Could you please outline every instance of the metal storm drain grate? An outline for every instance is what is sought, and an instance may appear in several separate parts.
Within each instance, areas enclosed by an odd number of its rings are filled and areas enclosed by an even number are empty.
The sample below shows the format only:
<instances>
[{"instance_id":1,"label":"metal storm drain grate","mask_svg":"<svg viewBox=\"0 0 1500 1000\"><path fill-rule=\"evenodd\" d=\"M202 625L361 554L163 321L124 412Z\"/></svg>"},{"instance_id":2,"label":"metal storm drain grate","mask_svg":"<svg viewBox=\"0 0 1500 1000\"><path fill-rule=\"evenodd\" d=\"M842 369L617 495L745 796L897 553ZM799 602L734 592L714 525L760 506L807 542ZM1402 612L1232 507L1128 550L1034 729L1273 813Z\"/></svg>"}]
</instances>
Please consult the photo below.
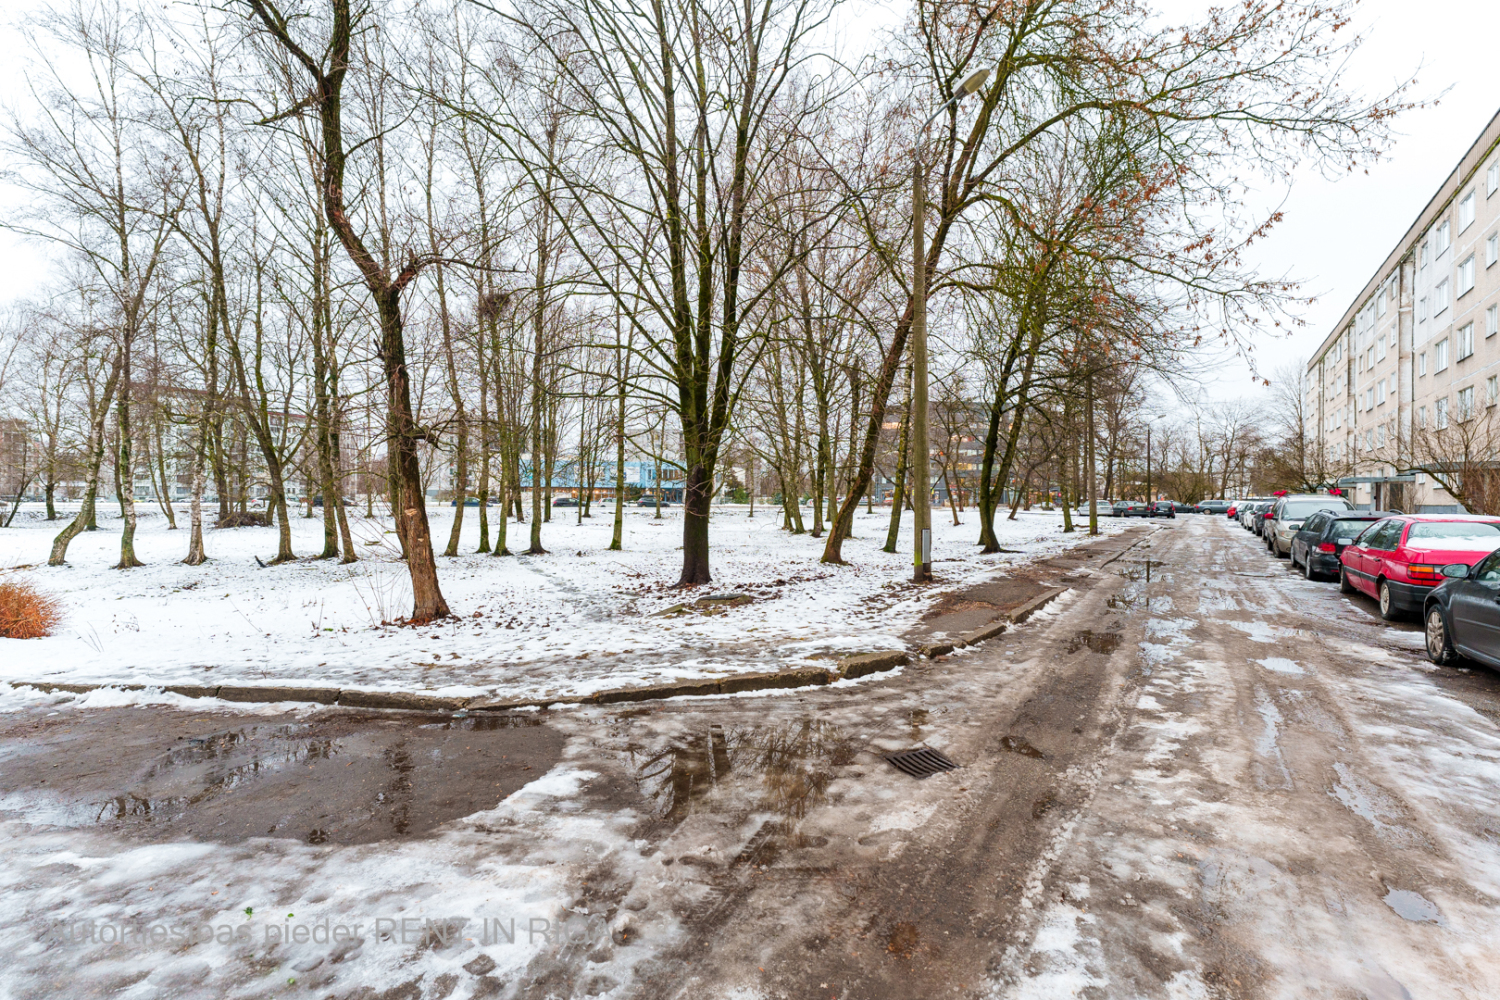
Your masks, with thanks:
<instances>
[{"instance_id":1,"label":"metal storm drain grate","mask_svg":"<svg viewBox=\"0 0 1500 1000\"><path fill-rule=\"evenodd\" d=\"M957 769L958 765L939 751L928 748L923 748L885 755L885 759L899 770L918 779L924 779L936 773Z\"/></svg>"}]
</instances>

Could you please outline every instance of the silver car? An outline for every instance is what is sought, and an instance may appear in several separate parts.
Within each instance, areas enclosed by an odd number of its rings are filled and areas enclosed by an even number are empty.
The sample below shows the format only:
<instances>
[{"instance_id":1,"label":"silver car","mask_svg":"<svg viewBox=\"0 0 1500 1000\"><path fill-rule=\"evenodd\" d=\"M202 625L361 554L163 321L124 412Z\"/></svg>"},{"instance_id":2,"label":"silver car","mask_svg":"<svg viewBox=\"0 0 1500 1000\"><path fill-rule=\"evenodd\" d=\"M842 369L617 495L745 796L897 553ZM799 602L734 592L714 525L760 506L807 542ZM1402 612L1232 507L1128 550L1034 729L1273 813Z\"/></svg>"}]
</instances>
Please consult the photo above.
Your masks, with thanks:
<instances>
[{"instance_id":1,"label":"silver car","mask_svg":"<svg viewBox=\"0 0 1500 1000\"><path fill-rule=\"evenodd\" d=\"M1263 531L1267 546L1279 559L1289 557L1292 536L1299 530L1306 518L1321 510L1343 511L1352 510L1354 505L1343 497L1320 494L1284 496L1276 504L1271 514L1267 516Z\"/></svg>"}]
</instances>

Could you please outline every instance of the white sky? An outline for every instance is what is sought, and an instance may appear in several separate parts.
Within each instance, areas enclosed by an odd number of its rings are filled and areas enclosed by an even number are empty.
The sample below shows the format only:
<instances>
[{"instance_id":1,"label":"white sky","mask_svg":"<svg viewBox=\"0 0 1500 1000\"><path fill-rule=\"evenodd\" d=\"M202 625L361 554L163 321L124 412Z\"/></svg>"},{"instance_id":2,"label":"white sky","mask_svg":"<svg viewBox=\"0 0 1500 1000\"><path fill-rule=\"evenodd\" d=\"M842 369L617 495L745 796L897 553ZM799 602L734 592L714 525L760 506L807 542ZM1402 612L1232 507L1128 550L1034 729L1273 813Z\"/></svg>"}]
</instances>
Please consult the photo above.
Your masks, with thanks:
<instances>
[{"instance_id":1,"label":"white sky","mask_svg":"<svg viewBox=\"0 0 1500 1000\"><path fill-rule=\"evenodd\" d=\"M1297 179L1290 192L1265 191L1260 210L1283 206L1285 220L1259 247L1256 260L1264 273L1298 278L1317 299L1305 314L1308 326L1286 339L1265 336L1256 344L1257 367L1267 376L1288 361L1306 357L1319 343L1500 105L1500 68L1494 50L1500 35L1500 3L1495 0L1362 0L1354 26L1367 40L1348 67L1347 83L1371 95L1388 91L1400 79L1416 71L1418 97L1443 96L1436 106L1409 112L1395 123L1399 138L1389 157L1363 174L1328 181L1310 171ZM0 305L44 292L50 267L44 249L0 230ZM1224 357L1201 389L1204 400L1260 395L1246 364L1238 358ZM0 65L0 104L22 103L18 59ZM1190 17L1208 6L1199 0L1155 0L1165 15L1175 20ZM13 26L0 26L0 50L16 53L21 47ZM40 0L5 0L6 17L13 22ZM872 0L872 5L899 11L899 0Z\"/></svg>"}]
</instances>

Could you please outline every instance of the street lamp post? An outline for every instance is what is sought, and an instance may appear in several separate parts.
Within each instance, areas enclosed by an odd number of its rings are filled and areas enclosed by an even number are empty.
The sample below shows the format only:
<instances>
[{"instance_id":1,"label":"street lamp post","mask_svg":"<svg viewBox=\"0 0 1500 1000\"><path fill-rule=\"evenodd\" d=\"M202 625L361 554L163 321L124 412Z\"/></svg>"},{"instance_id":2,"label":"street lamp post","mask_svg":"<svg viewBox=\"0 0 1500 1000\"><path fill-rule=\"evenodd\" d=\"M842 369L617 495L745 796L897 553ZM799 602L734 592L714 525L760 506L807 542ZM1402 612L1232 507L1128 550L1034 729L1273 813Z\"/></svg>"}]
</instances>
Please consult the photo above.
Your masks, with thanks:
<instances>
[{"instance_id":1,"label":"street lamp post","mask_svg":"<svg viewBox=\"0 0 1500 1000\"><path fill-rule=\"evenodd\" d=\"M1164 418L1166 415L1159 415L1147 420L1147 467L1146 472L1147 504L1153 503L1155 499L1152 489L1151 475L1152 469L1152 457L1151 434L1154 423Z\"/></svg>"},{"instance_id":2,"label":"street lamp post","mask_svg":"<svg viewBox=\"0 0 1500 1000\"><path fill-rule=\"evenodd\" d=\"M925 167L920 136L914 160L913 211L913 316L911 325L913 376L910 453L914 526L913 582L921 583L932 580L930 489L928 426L928 358L926 328ZM982 87L990 72L988 67L974 71L960 83L953 98L941 106L923 125L922 133L949 107Z\"/></svg>"}]
</instances>

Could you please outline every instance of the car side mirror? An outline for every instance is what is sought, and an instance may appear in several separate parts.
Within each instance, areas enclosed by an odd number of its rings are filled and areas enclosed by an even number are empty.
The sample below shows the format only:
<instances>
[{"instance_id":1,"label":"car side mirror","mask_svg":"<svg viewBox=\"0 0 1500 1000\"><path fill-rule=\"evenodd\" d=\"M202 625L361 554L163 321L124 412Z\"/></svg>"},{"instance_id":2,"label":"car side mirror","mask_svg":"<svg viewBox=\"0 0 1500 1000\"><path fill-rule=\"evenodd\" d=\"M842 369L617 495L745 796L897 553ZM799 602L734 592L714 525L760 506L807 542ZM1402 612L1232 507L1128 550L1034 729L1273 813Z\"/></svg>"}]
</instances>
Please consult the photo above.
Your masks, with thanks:
<instances>
[{"instance_id":1,"label":"car side mirror","mask_svg":"<svg viewBox=\"0 0 1500 1000\"><path fill-rule=\"evenodd\" d=\"M1467 579L1470 575L1471 567L1466 564L1460 563L1444 565L1441 570L1441 575L1448 578L1455 579Z\"/></svg>"},{"instance_id":2,"label":"car side mirror","mask_svg":"<svg viewBox=\"0 0 1500 1000\"><path fill-rule=\"evenodd\" d=\"M1354 539L1350 537L1343 537L1336 539L1336 544L1343 546L1348 546L1354 544Z\"/></svg>"}]
</instances>

